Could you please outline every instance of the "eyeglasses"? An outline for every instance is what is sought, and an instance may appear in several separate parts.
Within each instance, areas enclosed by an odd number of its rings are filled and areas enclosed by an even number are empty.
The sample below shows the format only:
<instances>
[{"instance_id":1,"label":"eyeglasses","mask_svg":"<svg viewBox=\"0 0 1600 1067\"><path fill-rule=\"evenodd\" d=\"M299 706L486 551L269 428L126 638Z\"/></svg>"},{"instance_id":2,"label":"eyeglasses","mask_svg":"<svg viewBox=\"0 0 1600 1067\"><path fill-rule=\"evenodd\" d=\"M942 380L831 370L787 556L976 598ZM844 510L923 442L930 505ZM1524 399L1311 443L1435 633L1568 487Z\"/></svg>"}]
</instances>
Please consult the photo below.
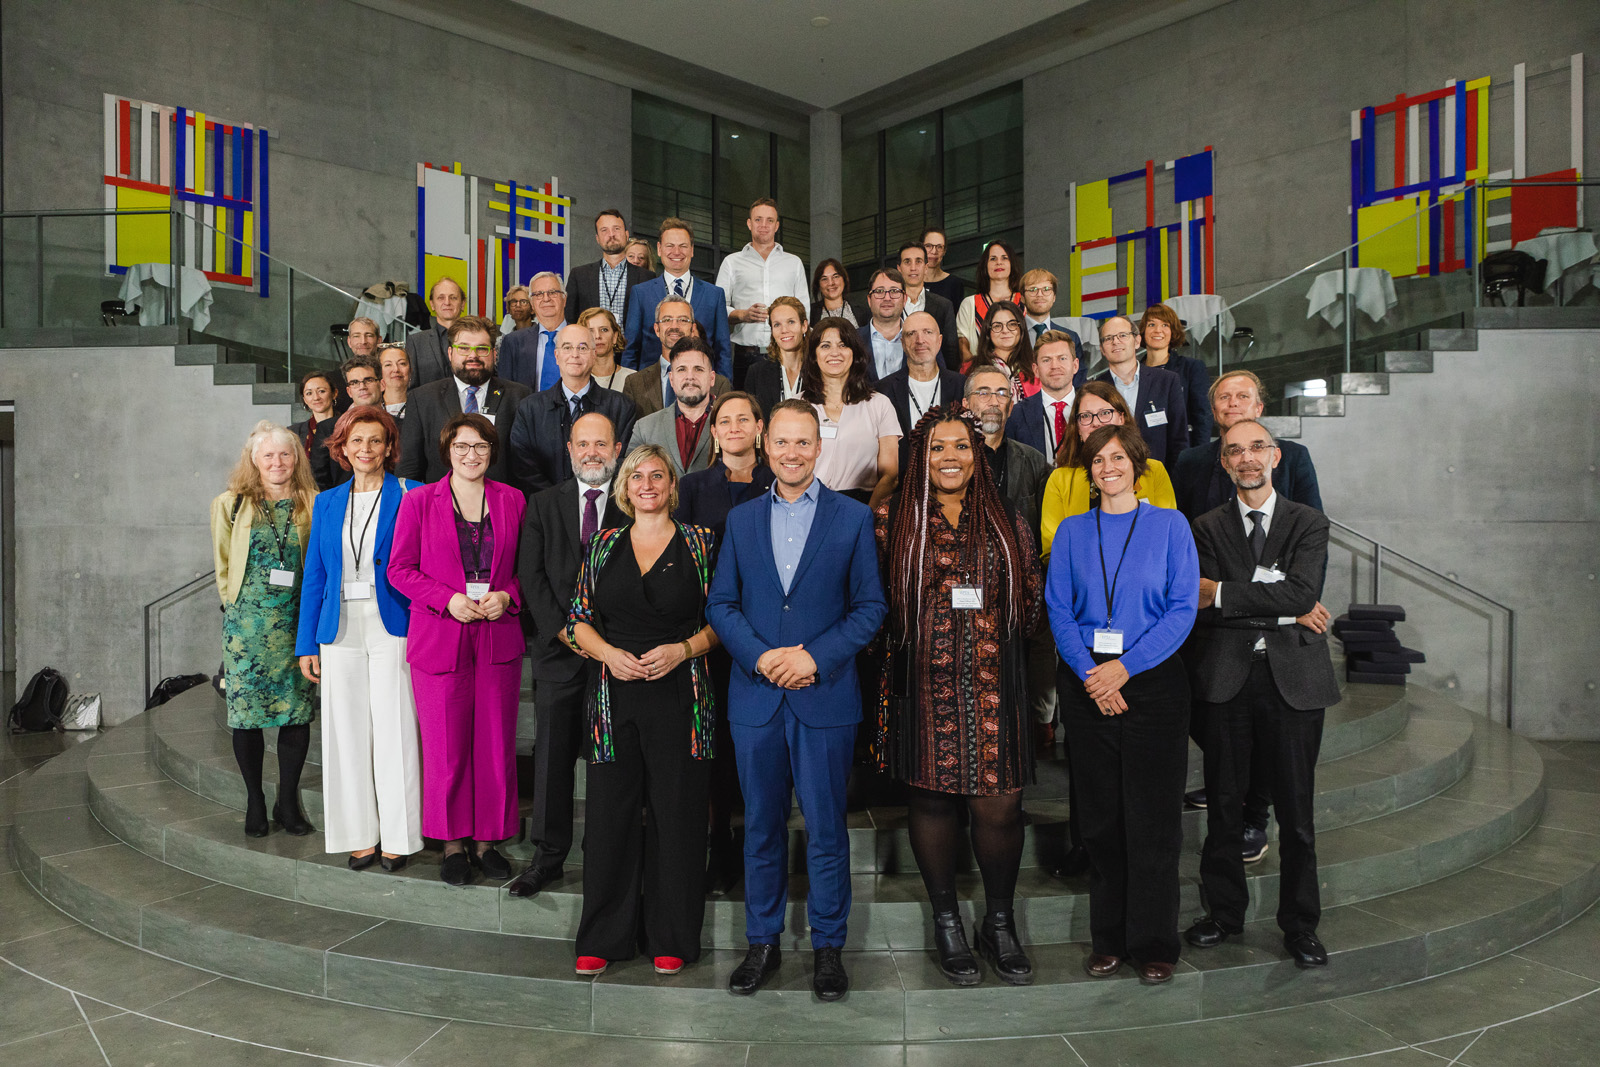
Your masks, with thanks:
<instances>
[{"instance_id":1,"label":"eyeglasses","mask_svg":"<svg viewBox=\"0 0 1600 1067\"><path fill-rule=\"evenodd\" d=\"M1046 295L1054 292L1056 288L1052 285L1036 285L1038 286L1029 287L1024 290L1025 295Z\"/></svg>"},{"instance_id":2,"label":"eyeglasses","mask_svg":"<svg viewBox=\"0 0 1600 1067\"><path fill-rule=\"evenodd\" d=\"M1258 442L1248 445L1231 445L1223 450L1222 455L1228 459L1237 459L1247 453L1252 456L1262 457L1271 452L1277 446L1264 442Z\"/></svg>"},{"instance_id":3,"label":"eyeglasses","mask_svg":"<svg viewBox=\"0 0 1600 1067\"><path fill-rule=\"evenodd\" d=\"M1124 331L1113 333L1103 334L1101 339L1102 343L1111 342L1119 342L1134 338L1136 335L1131 332Z\"/></svg>"},{"instance_id":4,"label":"eyeglasses","mask_svg":"<svg viewBox=\"0 0 1600 1067\"><path fill-rule=\"evenodd\" d=\"M900 295L905 291L901 288L876 288L869 291L869 296L876 298L882 298Z\"/></svg>"},{"instance_id":5,"label":"eyeglasses","mask_svg":"<svg viewBox=\"0 0 1600 1067\"><path fill-rule=\"evenodd\" d=\"M465 442L456 442L451 445L451 452L458 457L466 457L469 453L481 456L486 456L490 454L492 446L486 442L469 443Z\"/></svg>"},{"instance_id":6,"label":"eyeglasses","mask_svg":"<svg viewBox=\"0 0 1600 1067\"><path fill-rule=\"evenodd\" d=\"M374 384L380 380L376 377L366 377L362 378L347 378L346 381L347 386L358 386Z\"/></svg>"},{"instance_id":7,"label":"eyeglasses","mask_svg":"<svg viewBox=\"0 0 1600 1067\"><path fill-rule=\"evenodd\" d=\"M942 251L946 248L946 244L942 243L925 242L923 247L927 251L931 252L937 250Z\"/></svg>"},{"instance_id":8,"label":"eyeglasses","mask_svg":"<svg viewBox=\"0 0 1600 1067\"><path fill-rule=\"evenodd\" d=\"M974 398L985 399L1007 399L1011 398L1012 394L1011 390L1007 388L989 389L991 388L980 388L975 390L969 395Z\"/></svg>"},{"instance_id":9,"label":"eyeglasses","mask_svg":"<svg viewBox=\"0 0 1600 1067\"><path fill-rule=\"evenodd\" d=\"M492 346L486 345L469 346L457 344L452 344L452 349L465 355L473 355L484 359L493 352Z\"/></svg>"},{"instance_id":10,"label":"eyeglasses","mask_svg":"<svg viewBox=\"0 0 1600 1067\"><path fill-rule=\"evenodd\" d=\"M1109 424L1117 413L1115 407L1109 407L1096 411L1080 411L1076 417L1079 423L1085 425L1091 425L1095 423Z\"/></svg>"},{"instance_id":11,"label":"eyeglasses","mask_svg":"<svg viewBox=\"0 0 1600 1067\"><path fill-rule=\"evenodd\" d=\"M555 290L538 291L530 293L535 300L552 299L563 295L563 291L559 289Z\"/></svg>"},{"instance_id":12,"label":"eyeglasses","mask_svg":"<svg viewBox=\"0 0 1600 1067\"><path fill-rule=\"evenodd\" d=\"M507 301L507 305L511 307L525 307L530 305L530 301L525 298L515 298Z\"/></svg>"},{"instance_id":13,"label":"eyeglasses","mask_svg":"<svg viewBox=\"0 0 1600 1067\"><path fill-rule=\"evenodd\" d=\"M570 342L557 345L557 350L564 353L587 353L591 351L591 345L586 343L573 343Z\"/></svg>"},{"instance_id":14,"label":"eyeglasses","mask_svg":"<svg viewBox=\"0 0 1600 1067\"><path fill-rule=\"evenodd\" d=\"M694 321L693 317L682 316L658 318L656 321L658 325L662 324L691 325Z\"/></svg>"},{"instance_id":15,"label":"eyeglasses","mask_svg":"<svg viewBox=\"0 0 1600 1067\"><path fill-rule=\"evenodd\" d=\"M997 320L990 325L990 333L1002 332L1013 333L1020 330L1020 323L1013 319L1009 319L1002 320Z\"/></svg>"}]
</instances>

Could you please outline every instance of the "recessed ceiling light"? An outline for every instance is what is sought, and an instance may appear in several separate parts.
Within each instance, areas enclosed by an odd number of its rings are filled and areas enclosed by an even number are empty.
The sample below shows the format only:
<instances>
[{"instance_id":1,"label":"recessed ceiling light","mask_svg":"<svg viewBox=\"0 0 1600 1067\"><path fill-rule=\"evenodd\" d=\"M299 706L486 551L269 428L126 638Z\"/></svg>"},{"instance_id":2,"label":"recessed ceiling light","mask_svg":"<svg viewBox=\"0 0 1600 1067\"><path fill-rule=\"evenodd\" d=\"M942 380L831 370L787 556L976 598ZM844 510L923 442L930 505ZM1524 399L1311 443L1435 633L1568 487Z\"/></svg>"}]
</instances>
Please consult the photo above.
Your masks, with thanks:
<instances>
[{"instance_id":1,"label":"recessed ceiling light","mask_svg":"<svg viewBox=\"0 0 1600 1067\"><path fill-rule=\"evenodd\" d=\"M733 139L739 139L740 134L736 133L731 133L730 136Z\"/></svg>"},{"instance_id":2,"label":"recessed ceiling light","mask_svg":"<svg viewBox=\"0 0 1600 1067\"><path fill-rule=\"evenodd\" d=\"M818 16L811 19L811 25L816 28L826 28L830 23L830 19L825 16Z\"/></svg>"}]
</instances>

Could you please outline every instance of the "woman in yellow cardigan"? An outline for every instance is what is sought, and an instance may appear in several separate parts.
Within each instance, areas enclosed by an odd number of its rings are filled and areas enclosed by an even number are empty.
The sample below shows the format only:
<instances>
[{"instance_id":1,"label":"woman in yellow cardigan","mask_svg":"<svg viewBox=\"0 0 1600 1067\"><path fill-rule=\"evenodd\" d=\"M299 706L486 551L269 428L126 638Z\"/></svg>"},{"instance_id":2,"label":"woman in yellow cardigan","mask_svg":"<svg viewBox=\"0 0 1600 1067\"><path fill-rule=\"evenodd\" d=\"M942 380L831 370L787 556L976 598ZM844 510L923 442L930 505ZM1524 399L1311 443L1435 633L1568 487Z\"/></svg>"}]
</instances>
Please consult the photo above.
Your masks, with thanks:
<instances>
[{"instance_id":1,"label":"woman in yellow cardigan","mask_svg":"<svg viewBox=\"0 0 1600 1067\"><path fill-rule=\"evenodd\" d=\"M1056 529L1064 519L1090 511L1092 486L1077 454L1082 444L1094 430L1103 425L1135 425L1134 419L1120 393L1108 382L1090 381L1077 391L1068 421L1078 432L1066 434L1056 457L1056 469L1049 478L1042 497L1041 554L1048 559ZM1176 509L1175 492L1165 467L1159 461L1149 460L1146 472L1135 485L1135 497L1156 507Z\"/></svg>"},{"instance_id":2,"label":"woman in yellow cardigan","mask_svg":"<svg viewBox=\"0 0 1600 1067\"><path fill-rule=\"evenodd\" d=\"M278 727L279 786L273 816L287 832L300 837L313 831L300 809L297 787L309 748L311 723L316 705L312 684L301 675L294 652L301 591L302 561L310 530L312 497L318 492L307 455L297 436L283 427L263 420L251 431L225 491L211 502L211 526L217 586L224 610L223 653L228 718L235 756L246 786L245 834L263 838L270 829L262 784L264 748L263 728Z\"/></svg>"}]
</instances>

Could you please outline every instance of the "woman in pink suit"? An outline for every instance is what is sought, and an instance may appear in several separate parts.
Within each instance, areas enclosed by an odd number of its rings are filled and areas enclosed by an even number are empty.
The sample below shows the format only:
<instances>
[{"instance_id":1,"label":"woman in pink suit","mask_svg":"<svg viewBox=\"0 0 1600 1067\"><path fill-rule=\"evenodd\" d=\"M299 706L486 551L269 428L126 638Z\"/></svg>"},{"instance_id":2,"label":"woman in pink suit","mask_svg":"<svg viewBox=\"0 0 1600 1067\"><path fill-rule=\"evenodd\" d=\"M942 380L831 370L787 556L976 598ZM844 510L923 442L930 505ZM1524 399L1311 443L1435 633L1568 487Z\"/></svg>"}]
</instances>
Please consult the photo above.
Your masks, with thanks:
<instances>
[{"instance_id":1,"label":"woman in pink suit","mask_svg":"<svg viewBox=\"0 0 1600 1067\"><path fill-rule=\"evenodd\" d=\"M452 469L447 477L405 495L397 517L388 573L393 587L410 600L410 625L407 649L421 737L424 836L445 841L441 878L450 885L466 885L476 868L493 881L510 879L510 866L493 845L517 834L518 810L514 744L524 643L518 619L523 601L514 563L526 504L520 491L484 477L497 458L498 438L491 421L479 414L462 414L448 421L439 435L440 456Z\"/></svg>"}]
</instances>

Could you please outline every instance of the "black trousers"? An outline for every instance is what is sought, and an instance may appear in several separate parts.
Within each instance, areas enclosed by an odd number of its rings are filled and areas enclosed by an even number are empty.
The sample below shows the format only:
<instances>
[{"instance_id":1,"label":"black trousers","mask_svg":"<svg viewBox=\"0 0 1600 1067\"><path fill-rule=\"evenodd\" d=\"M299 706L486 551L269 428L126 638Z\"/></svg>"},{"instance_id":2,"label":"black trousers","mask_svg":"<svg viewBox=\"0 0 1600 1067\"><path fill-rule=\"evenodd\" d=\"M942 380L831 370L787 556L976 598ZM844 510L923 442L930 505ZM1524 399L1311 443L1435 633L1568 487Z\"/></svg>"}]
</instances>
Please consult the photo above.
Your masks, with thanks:
<instances>
[{"instance_id":1,"label":"black trousers","mask_svg":"<svg viewBox=\"0 0 1600 1067\"><path fill-rule=\"evenodd\" d=\"M1129 710L1119 715L1102 715L1074 671L1063 664L1058 673L1058 693L1075 791L1082 808L1079 823L1090 861L1090 923L1094 953L1145 962L1176 963L1179 957L1179 860L1182 844L1181 811L1186 774L1190 691L1182 662L1177 655L1129 679L1121 691Z\"/></svg>"},{"instance_id":2,"label":"black trousers","mask_svg":"<svg viewBox=\"0 0 1600 1067\"><path fill-rule=\"evenodd\" d=\"M535 775L530 837L535 846L533 861L536 866L561 868L572 846L574 810L575 768L585 740L584 703L590 682L590 671L586 668L572 680L563 682L535 679L535 710L536 732L534 753Z\"/></svg>"},{"instance_id":3,"label":"black trousers","mask_svg":"<svg viewBox=\"0 0 1600 1067\"><path fill-rule=\"evenodd\" d=\"M707 843L707 814L711 761L694 759L690 752L690 708L662 701L643 708L616 707L613 713L614 762L588 764L586 780L586 831L583 873L583 907L576 939L576 955L615 960L629 959L642 950L646 956L673 956L689 962L698 959L705 906L704 884Z\"/></svg>"},{"instance_id":4,"label":"black trousers","mask_svg":"<svg viewBox=\"0 0 1600 1067\"><path fill-rule=\"evenodd\" d=\"M1244 797L1244 825L1265 831L1271 816L1272 797L1265 768L1253 769L1247 781ZM1196 700L1191 713L1190 736L1203 753L1207 745L1208 714L1206 709L1211 706Z\"/></svg>"},{"instance_id":5,"label":"black trousers","mask_svg":"<svg viewBox=\"0 0 1600 1067\"><path fill-rule=\"evenodd\" d=\"M1325 717L1324 710L1298 711L1283 702L1265 658L1254 661L1243 689L1227 704L1203 704L1207 717L1205 776L1208 797L1207 832L1201 859L1202 886L1210 916L1229 931L1242 928L1249 898L1242 854L1245 794L1250 782L1264 776L1274 798L1279 830L1279 883L1278 924L1285 933L1315 932L1321 914L1313 816L1314 778Z\"/></svg>"},{"instance_id":6,"label":"black trousers","mask_svg":"<svg viewBox=\"0 0 1600 1067\"><path fill-rule=\"evenodd\" d=\"M743 390L746 377L750 367L767 358L767 350L761 347L740 345L736 344L732 346L732 385L735 390Z\"/></svg>"}]
</instances>

